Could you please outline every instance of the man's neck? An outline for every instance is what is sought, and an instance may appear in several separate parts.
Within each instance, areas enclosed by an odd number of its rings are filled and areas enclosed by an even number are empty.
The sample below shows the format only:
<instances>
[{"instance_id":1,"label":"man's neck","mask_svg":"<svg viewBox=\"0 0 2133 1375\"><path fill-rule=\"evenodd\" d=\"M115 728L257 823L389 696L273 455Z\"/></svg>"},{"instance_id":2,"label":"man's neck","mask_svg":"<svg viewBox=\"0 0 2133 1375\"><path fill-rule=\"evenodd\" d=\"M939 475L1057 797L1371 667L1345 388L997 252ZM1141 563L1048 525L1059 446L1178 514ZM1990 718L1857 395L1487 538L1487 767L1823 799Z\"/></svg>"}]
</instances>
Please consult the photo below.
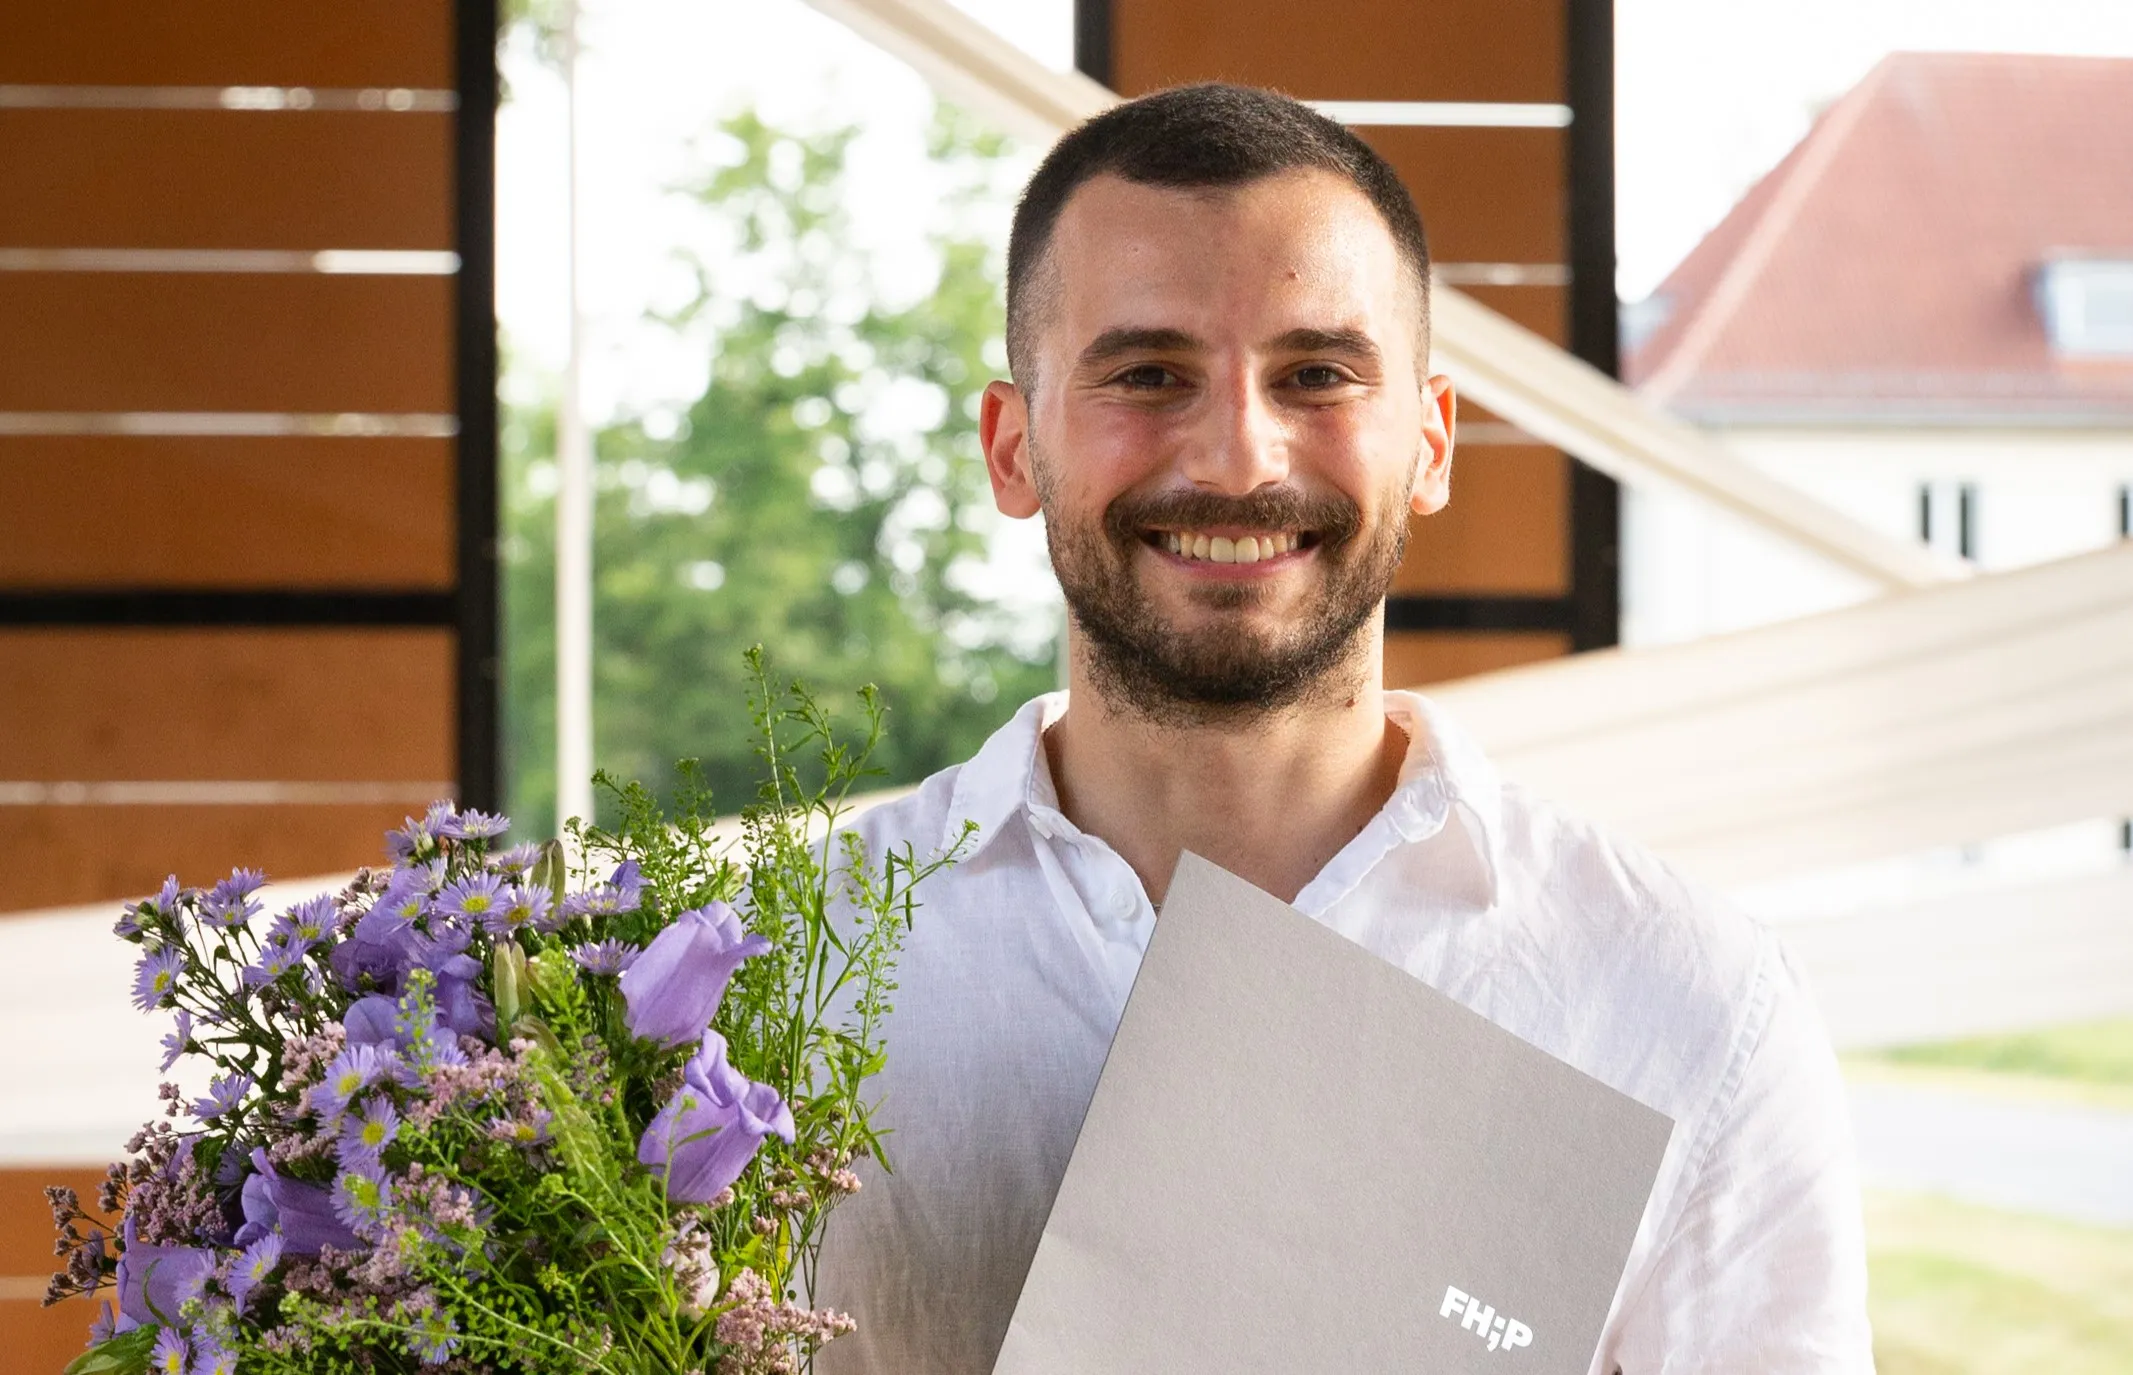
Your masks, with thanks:
<instances>
[{"instance_id":1,"label":"man's neck","mask_svg":"<svg viewBox=\"0 0 2133 1375\"><path fill-rule=\"evenodd\" d=\"M1041 739L1063 813L1082 831L1105 840L1135 869L1152 901L1160 903L1181 850L1191 850L1290 902L1384 805L1394 789L1407 747L1407 736L1386 717L1381 674L1371 670L1353 690L1270 714L1202 724L1167 723L1109 701L1096 690L1079 653L1074 655L1069 709Z\"/></svg>"}]
</instances>

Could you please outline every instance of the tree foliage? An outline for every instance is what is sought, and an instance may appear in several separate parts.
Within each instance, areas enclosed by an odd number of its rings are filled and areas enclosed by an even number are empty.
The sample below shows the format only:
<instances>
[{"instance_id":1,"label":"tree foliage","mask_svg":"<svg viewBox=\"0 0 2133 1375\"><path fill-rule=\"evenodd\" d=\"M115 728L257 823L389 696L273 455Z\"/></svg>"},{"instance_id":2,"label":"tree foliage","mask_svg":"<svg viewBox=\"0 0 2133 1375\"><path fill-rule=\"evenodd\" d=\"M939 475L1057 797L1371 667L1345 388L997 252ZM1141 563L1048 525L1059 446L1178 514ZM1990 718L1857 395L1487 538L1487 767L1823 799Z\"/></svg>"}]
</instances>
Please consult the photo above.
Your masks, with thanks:
<instances>
[{"instance_id":1,"label":"tree foliage","mask_svg":"<svg viewBox=\"0 0 2133 1375\"><path fill-rule=\"evenodd\" d=\"M832 703L873 682L891 718L878 758L885 782L912 781L967 756L1018 703L1053 684L1050 633L992 599L981 571L992 507L976 437L977 397L1002 361L1001 269L993 246L951 228L932 237L940 268L932 288L912 303L884 304L854 240L845 190L854 129L805 134L777 130L747 112L722 123L729 158L691 190L732 250L697 262L698 294L671 323L715 338L707 385L672 435L634 419L596 435L595 596L596 761L618 775L663 780L676 757L698 757L715 796L732 809L747 801L754 774L744 650L762 642L777 672L798 677ZM554 702L552 420L544 411L515 412L506 441L506 708L512 812L537 830L553 817ZM945 106L935 116L930 151L955 174L950 203L987 194L1001 142Z\"/></svg>"}]
</instances>

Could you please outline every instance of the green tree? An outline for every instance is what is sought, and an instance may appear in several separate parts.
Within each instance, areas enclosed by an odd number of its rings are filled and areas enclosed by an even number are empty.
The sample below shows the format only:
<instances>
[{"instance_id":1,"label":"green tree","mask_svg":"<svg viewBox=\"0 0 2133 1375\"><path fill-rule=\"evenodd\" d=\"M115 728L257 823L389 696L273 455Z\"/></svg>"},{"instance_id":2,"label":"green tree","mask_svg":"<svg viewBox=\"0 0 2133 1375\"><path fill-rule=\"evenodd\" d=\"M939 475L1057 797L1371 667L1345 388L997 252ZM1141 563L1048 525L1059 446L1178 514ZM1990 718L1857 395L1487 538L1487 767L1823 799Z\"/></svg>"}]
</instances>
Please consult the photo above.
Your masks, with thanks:
<instances>
[{"instance_id":1,"label":"green tree","mask_svg":"<svg viewBox=\"0 0 2133 1375\"><path fill-rule=\"evenodd\" d=\"M701 290L676 327L715 327L709 383L677 432L662 439L634 420L596 434L595 755L601 767L664 790L677 757L699 757L721 807L749 802L759 769L752 751L743 650L762 642L778 675L803 679L824 702L848 702L863 683L877 684L890 714L882 783L910 782L969 755L1020 702L1054 684L1051 631L987 596L979 572L992 505L976 437L977 397L1002 356L1001 268L993 247L953 228L933 235L939 277L914 304L883 305L853 247L844 185L852 128L810 135L780 131L745 113L723 123L733 156L693 190L738 250L697 271ZM536 481L553 451L551 414L523 408L511 414L505 444L506 725L511 813L533 834L554 823L553 481ZM1003 143L945 106L931 128L931 152L956 181L947 209L991 193ZM930 412L916 425L884 421L884 410Z\"/></svg>"}]
</instances>

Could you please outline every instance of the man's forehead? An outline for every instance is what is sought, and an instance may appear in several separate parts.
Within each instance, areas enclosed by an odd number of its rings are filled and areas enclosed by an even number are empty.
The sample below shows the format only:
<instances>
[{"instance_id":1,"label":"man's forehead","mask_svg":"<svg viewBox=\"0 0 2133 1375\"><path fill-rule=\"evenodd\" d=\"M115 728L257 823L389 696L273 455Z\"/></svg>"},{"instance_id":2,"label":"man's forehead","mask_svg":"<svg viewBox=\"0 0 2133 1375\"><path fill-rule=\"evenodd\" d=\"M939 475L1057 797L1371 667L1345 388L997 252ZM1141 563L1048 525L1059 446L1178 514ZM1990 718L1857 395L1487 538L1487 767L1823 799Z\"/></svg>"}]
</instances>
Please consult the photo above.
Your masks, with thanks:
<instances>
[{"instance_id":1,"label":"man's forehead","mask_svg":"<svg viewBox=\"0 0 2133 1375\"><path fill-rule=\"evenodd\" d=\"M1414 313L1412 287L1389 229L1367 197L1343 177L1317 169L1295 169L1232 187L1149 186L1105 174L1078 188L1061 213L1050 254L1057 311L1079 336L1127 323L1170 324L1187 317L1233 312L1242 306L1271 313L1302 312L1279 326L1386 330Z\"/></svg>"}]
</instances>

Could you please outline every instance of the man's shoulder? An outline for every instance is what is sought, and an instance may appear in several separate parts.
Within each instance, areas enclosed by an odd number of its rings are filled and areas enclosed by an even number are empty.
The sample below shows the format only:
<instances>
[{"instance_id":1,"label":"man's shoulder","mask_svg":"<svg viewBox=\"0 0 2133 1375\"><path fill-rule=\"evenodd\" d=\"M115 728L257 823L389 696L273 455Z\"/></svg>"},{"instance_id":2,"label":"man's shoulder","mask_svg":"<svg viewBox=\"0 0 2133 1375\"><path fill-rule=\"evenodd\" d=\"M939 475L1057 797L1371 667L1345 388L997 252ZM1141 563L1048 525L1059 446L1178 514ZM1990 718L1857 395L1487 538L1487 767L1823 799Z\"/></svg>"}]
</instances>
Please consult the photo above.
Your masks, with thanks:
<instances>
[{"instance_id":1,"label":"man's shoulder","mask_svg":"<svg viewBox=\"0 0 2133 1375\"><path fill-rule=\"evenodd\" d=\"M952 826L950 815L959 776L968 765L961 762L934 773L920 783L868 805L850 821L850 828L861 837L872 855L909 850L915 858L923 862L956 843L963 829L959 823Z\"/></svg>"}]
</instances>

